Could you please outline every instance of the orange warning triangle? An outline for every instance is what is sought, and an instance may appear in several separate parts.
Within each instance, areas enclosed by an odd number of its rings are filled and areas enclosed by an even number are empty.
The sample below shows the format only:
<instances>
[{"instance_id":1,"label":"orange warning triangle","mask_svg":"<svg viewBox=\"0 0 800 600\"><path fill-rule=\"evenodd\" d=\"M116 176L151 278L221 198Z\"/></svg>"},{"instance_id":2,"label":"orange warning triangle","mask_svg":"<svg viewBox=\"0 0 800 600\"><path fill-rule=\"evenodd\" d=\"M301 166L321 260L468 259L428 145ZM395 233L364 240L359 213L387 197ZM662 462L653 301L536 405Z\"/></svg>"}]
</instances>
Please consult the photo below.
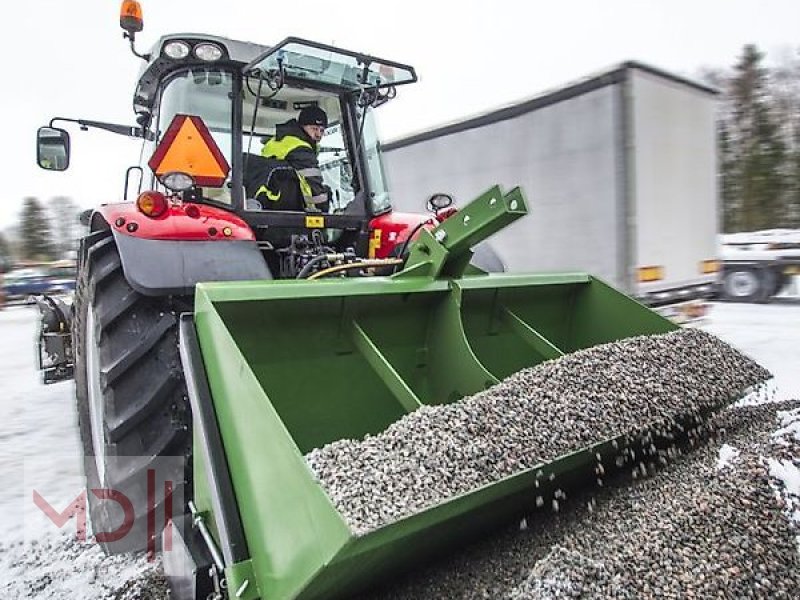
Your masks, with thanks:
<instances>
[{"instance_id":1,"label":"orange warning triangle","mask_svg":"<svg viewBox=\"0 0 800 600\"><path fill-rule=\"evenodd\" d=\"M197 116L176 114L167 131L148 162L149 166L158 177L169 172L179 171L191 175L198 186L219 187L223 185L230 169L229 165L201 118Z\"/></svg>"}]
</instances>

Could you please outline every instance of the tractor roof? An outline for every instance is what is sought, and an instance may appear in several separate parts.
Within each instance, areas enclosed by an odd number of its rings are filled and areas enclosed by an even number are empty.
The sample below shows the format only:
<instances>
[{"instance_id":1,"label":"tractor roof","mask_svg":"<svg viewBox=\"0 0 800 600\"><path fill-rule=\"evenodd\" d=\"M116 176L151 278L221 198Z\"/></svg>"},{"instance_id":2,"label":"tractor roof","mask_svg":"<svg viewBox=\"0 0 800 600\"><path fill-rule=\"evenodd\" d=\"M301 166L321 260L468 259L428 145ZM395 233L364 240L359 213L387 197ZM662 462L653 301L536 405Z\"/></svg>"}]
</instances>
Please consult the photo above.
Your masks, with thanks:
<instances>
[{"instance_id":1,"label":"tractor roof","mask_svg":"<svg viewBox=\"0 0 800 600\"><path fill-rule=\"evenodd\" d=\"M172 72L189 67L205 69L220 67L236 68L259 72L283 72L287 78L299 80L305 86L325 88L330 90L353 91L367 87L376 89L417 82L415 70L411 66L299 38L289 37L272 47L203 34L172 34L160 38L147 57L148 63L141 72L134 99L134 111L150 113L155 101L156 91L161 81ZM214 57L206 52L213 45Z\"/></svg>"},{"instance_id":2,"label":"tractor roof","mask_svg":"<svg viewBox=\"0 0 800 600\"><path fill-rule=\"evenodd\" d=\"M155 100L155 91L160 81L171 72L183 68L188 64L196 64L200 66L208 67L214 64L233 64L242 67L254 60L268 50L270 46L240 41L213 35L192 33L163 35L153 46L148 54L149 58L147 64L141 69L134 97L134 108L137 113L142 111L149 112ZM173 41L185 41L191 48L202 42L212 42L223 49L223 58L213 63L204 62L194 57L191 51L186 58L175 60L169 58L163 53L163 49L166 44Z\"/></svg>"}]
</instances>

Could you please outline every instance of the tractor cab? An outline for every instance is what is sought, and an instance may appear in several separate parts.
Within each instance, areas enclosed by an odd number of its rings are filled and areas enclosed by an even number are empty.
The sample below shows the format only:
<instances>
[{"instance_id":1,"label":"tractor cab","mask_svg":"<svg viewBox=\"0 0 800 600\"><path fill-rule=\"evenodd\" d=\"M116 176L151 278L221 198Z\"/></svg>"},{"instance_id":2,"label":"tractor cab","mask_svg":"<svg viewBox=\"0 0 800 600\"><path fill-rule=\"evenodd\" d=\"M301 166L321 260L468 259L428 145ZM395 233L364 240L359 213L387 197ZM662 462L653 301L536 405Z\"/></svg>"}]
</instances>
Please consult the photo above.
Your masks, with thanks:
<instances>
[{"instance_id":1,"label":"tractor cab","mask_svg":"<svg viewBox=\"0 0 800 600\"><path fill-rule=\"evenodd\" d=\"M164 36L144 55L134 49L134 39L142 24L122 21L134 53L145 61L134 92L133 106L138 126L131 127L93 121L58 118L39 130L39 166L63 171L69 161L69 134L55 126L55 121L75 121L83 129L94 127L143 140L142 164L127 170L124 199L135 203L146 216L157 219L179 205L205 205L235 215L253 234L274 277L296 277L308 261L321 254L347 255L344 259L388 257L397 243L380 244L374 230L389 231L397 242L429 217L425 215L392 215L373 110L396 96L396 87L417 81L414 67L294 37L270 47L210 35L174 34ZM279 182L294 177L302 191L302 175L289 160L263 169L262 148L284 125L296 119L304 107L319 107L328 117L322 138L313 148L317 155L316 177L321 176L327 200L319 205L272 202L287 191ZM129 216L114 214L112 218L130 220ZM380 217L392 222L382 228ZM186 230L175 222L171 230Z\"/></svg>"},{"instance_id":2,"label":"tractor cab","mask_svg":"<svg viewBox=\"0 0 800 600\"><path fill-rule=\"evenodd\" d=\"M372 110L395 96L396 86L416 81L416 75L412 67L307 41L290 38L265 52L242 70L246 82L266 83L266 89L246 90L243 97L245 126L250 118L251 127L246 139L249 152L254 137L262 139L274 133L275 126L305 106L314 105L321 107L330 117L319 148L319 162L326 183L332 190L331 207L333 212L343 211L352 203L359 192L364 195L368 212L376 215L389 209L389 200L380 159L378 140Z\"/></svg>"},{"instance_id":3,"label":"tractor cab","mask_svg":"<svg viewBox=\"0 0 800 600\"><path fill-rule=\"evenodd\" d=\"M283 248L291 244L292 236L317 229L316 237L340 251L353 247L360 256L367 255L370 236L369 220L392 209L381 161L379 142L373 110L395 96L397 86L417 81L413 67L297 38L289 38L270 48L210 36L172 35L162 38L154 48L137 86L135 108L150 150L143 153L145 157L157 156L175 119L181 115L197 116L208 131L214 153L218 153L230 169L210 165L219 177L206 180L210 161L192 161L188 155L182 165L171 162L162 168L150 161L151 178L144 187L168 191L167 171L179 171L189 176L183 179L185 190L175 190L186 200L220 206L232 210L249 224L262 246ZM263 193L267 184L265 171L259 169L263 147L280 126L296 118L303 107L314 106L323 109L329 119L322 138L316 148L319 168L330 199L321 211L302 207L274 209ZM286 269L272 264L273 271Z\"/></svg>"},{"instance_id":4,"label":"tractor cab","mask_svg":"<svg viewBox=\"0 0 800 600\"><path fill-rule=\"evenodd\" d=\"M147 138L155 153L176 115L193 115L201 119L230 168L222 182L191 190L197 200L221 203L240 213L263 210L246 191L247 167L251 156L259 156L266 141L276 134L277 127L297 117L305 106L321 107L328 116L328 125L317 149L323 177L331 192L329 214L376 215L387 211L390 205L381 165L373 109L395 96L395 86L416 81L416 76L412 67L292 37L271 48L235 42L211 36L172 36L163 37L150 55L150 63L143 71L137 91L135 108L141 123L147 123ZM192 178L202 177L201 166L188 164L183 166ZM153 185L159 186L159 172L155 169ZM359 206L351 206L357 198Z\"/></svg>"}]
</instances>

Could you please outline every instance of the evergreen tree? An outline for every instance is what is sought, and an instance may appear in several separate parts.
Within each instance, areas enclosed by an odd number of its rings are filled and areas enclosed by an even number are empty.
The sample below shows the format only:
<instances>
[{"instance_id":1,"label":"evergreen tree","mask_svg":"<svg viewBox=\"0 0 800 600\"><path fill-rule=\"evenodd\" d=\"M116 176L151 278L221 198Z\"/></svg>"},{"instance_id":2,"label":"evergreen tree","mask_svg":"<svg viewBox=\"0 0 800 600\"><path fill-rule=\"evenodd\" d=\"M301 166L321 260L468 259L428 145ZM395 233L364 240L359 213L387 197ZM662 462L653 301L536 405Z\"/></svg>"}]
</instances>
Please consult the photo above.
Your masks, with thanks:
<instances>
[{"instance_id":1,"label":"evergreen tree","mask_svg":"<svg viewBox=\"0 0 800 600\"><path fill-rule=\"evenodd\" d=\"M800 50L792 54L784 55L778 65L772 70L770 91L772 102L777 116L782 138L786 146L786 157L784 169L785 184L782 205L781 220L784 225L789 227L800 228Z\"/></svg>"},{"instance_id":2,"label":"evergreen tree","mask_svg":"<svg viewBox=\"0 0 800 600\"><path fill-rule=\"evenodd\" d=\"M23 202L23 207L20 219L20 251L22 260L35 261L45 261L54 259L54 255L50 228L46 213L37 199L32 197L26 197Z\"/></svg>"},{"instance_id":3,"label":"evergreen tree","mask_svg":"<svg viewBox=\"0 0 800 600\"><path fill-rule=\"evenodd\" d=\"M731 106L730 120L727 126L727 148L723 148L722 178L725 224L726 231L747 231L780 225L785 184L786 147L771 105L768 86L768 70L762 66L763 54L753 45L746 45L730 81L729 95Z\"/></svg>"},{"instance_id":4,"label":"evergreen tree","mask_svg":"<svg viewBox=\"0 0 800 600\"><path fill-rule=\"evenodd\" d=\"M718 150L718 168L720 172L719 178L723 231L735 231L738 227L738 218L741 210L738 190L732 175L736 163L735 159L734 146L731 142L728 125L724 119L719 119L717 126Z\"/></svg>"}]
</instances>

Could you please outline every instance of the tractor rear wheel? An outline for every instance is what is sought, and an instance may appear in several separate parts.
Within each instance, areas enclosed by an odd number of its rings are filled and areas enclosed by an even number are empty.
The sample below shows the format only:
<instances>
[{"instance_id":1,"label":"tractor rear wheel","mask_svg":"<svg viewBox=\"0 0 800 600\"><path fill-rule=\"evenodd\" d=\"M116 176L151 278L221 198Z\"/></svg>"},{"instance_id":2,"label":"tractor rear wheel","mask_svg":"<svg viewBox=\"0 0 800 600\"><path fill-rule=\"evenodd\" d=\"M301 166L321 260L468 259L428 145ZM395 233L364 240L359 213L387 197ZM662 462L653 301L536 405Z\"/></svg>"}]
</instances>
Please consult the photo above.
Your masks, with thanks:
<instances>
[{"instance_id":1,"label":"tractor rear wheel","mask_svg":"<svg viewBox=\"0 0 800 600\"><path fill-rule=\"evenodd\" d=\"M157 541L160 531L153 526L147 527L147 509L155 509L156 516L165 514L156 500L164 494L151 494L149 507L147 477L150 469L174 483L177 499L190 489L190 414L179 356L177 334L178 312L192 308L187 298L144 296L132 288L125 279L119 253L111 231L93 233L85 240L86 248L78 276L73 313L73 338L78 422L83 450L89 513L93 532L119 532L126 516L119 502L99 499L93 490L103 489L121 493L129 500L135 513L132 530L121 539L97 541L108 554L142 550L154 534ZM183 507L173 503L173 511Z\"/></svg>"}]
</instances>

